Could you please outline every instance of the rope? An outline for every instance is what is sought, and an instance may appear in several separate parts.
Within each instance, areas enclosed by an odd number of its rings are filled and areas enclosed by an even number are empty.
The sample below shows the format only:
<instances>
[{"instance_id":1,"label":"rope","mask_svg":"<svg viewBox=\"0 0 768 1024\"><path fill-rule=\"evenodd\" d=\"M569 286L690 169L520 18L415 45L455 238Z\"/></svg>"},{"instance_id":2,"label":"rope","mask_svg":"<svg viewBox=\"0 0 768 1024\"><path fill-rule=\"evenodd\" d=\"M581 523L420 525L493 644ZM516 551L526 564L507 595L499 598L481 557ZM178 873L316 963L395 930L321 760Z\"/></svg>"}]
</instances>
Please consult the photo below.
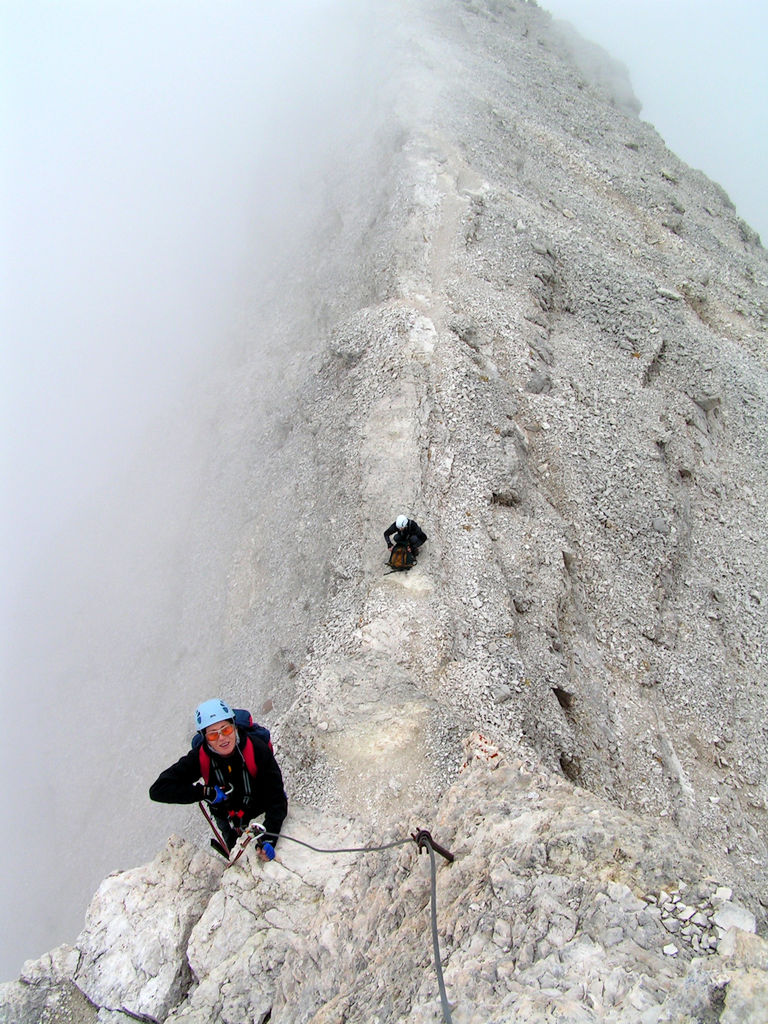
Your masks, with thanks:
<instances>
[{"instance_id":1,"label":"rope","mask_svg":"<svg viewBox=\"0 0 768 1024\"><path fill-rule=\"evenodd\" d=\"M210 814L202 801L199 802L199 807L214 833L217 841L224 851L228 849L227 845L220 832L216 826L211 815Z\"/></svg>"}]
</instances>

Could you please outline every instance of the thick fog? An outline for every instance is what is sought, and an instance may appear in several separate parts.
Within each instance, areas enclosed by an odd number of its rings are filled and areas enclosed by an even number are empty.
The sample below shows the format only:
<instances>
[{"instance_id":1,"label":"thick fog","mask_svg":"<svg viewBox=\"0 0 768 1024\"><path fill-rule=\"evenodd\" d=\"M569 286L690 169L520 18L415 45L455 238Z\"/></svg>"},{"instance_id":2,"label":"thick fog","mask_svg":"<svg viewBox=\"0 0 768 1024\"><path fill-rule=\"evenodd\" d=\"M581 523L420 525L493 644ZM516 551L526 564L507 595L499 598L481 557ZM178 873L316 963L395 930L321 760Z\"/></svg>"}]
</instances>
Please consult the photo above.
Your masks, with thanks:
<instances>
[{"instance_id":1,"label":"thick fog","mask_svg":"<svg viewBox=\"0 0 768 1024\"><path fill-rule=\"evenodd\" d=\"M768 200L764 182L768 156L768 133L763 129L768 117L768 63L765 56L765 41L768 30L768 6L761 0L735 0L727 5L686 0L543 0L539 4L556 18L569 20L583 37L598 44L627 67L635 94L643 107L640 116L654 125L670 148L688 164L699 169L723 186L740 214L760 235L764 246L768 243Z\"/></svg>"},{"instance_id":2,"label":"thick fog","mask_svg":"<svg viewBox=\"0 0 768 1024\"><path fill-rule=\"evenodd\" d=\"M310 342L281 325L300 316L302 245L332 175L342 173L350 138L359 137L378 71L360 4L310 0L66 2L26 1L2 5L4 146L2 392L3 419L2 774L6 785L0 978L15 978L22 961L77 936L89 897L104 874L154 856L170 832L192 828L192 811L149 804L146 787L189 744L194 704L214 694L253 700L268 677L269 645L241 644L237 656L222 654L226 585L236 533L247 515L280 515L257 490L267 418L279 404L294 352ZM249 388L235 384L247 365Z\"/></svg>"}]
</instances>

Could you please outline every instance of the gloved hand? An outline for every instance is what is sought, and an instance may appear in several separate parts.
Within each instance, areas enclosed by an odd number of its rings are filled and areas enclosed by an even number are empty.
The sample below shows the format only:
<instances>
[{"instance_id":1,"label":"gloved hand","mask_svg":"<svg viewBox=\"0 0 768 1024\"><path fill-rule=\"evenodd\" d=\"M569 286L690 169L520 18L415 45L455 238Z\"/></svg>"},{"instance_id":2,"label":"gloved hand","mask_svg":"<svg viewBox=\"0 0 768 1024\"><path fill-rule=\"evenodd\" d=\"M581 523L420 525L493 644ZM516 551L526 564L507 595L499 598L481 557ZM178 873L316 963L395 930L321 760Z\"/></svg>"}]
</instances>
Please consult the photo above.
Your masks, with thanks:
<instances>
[{"instance_id":1,"label":"gloved hand","mask_svg":"<svg viewBox=\"0 0 768 1024\"><path fill-rule=\"evenodd\" d=\"M258 843L258 855L261 860L266 861L272 861L275 857L275 850L272 844L267 841Z\"/></svg>"},{"instance_id":2,"label":"gloved hand","mask_svg":"<svg viewBox=\"0 0 768 1024\"><path fill-rule=\"evenodd\" d=\"M233 790L233 785L224 788L219 786L205 786L203 789L203 799L211 805L215 805L220 804L226 801Z\"/></svg>"}]
</instances>

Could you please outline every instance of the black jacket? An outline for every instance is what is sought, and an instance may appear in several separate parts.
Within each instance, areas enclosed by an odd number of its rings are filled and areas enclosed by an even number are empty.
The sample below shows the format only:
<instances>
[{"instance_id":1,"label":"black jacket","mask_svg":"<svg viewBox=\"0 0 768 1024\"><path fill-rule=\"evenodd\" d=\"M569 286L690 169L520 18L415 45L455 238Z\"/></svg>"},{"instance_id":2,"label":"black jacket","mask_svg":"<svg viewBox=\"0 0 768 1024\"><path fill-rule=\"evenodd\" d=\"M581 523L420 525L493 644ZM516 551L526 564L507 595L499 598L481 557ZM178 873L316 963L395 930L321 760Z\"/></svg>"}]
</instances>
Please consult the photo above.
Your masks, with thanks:
<instances>
[{"instance_id":1,"label":"black jacket","mask_svg":"<svg viewBox=\"0 0 768 1024\"><path fill-rule=\"evenodd\" d=\"M228 800L211 808L217 817L227 817L230 811L244 811L242 826L259 814L265 813L264 828L276 837L287 814L287 800L279 766L269 746L260 739L247 736L243 729L238 729L238 744L229 758L218 755L205 743L205 749L211 759L208 785L233 786L233 791ZM203 785L199 749L193 749L160 774L149 790L151 800L166 803L190 804L201 800ZM247 741L252 744L257 775L250 776L242 752Z\"/></svg>"},{"instance_id":2,"label":"black jacket","mask_svg":"<svg viewBox=\"0 0 768 1024\"><path fill-rule=\"evenodd\" d=\"M407 525L404 530L398 531L395 521L384 533L384 537L388 547L395 543L405 541L413 547L419 547L427 540L427 536L415 520L409 519Z\"/></svg>"}]
</instances>

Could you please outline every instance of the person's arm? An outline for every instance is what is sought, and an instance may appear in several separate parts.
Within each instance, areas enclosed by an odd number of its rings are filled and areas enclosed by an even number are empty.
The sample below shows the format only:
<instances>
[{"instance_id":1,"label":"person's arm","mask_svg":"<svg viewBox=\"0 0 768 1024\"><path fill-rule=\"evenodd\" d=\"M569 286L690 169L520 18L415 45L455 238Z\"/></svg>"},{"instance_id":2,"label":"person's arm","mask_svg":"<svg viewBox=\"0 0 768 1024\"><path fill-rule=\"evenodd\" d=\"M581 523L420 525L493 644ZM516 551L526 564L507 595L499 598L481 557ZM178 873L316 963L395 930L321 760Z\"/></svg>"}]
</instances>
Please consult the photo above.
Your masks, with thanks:
<instances>
[{"instance_id":1,"label":"person's arm","mask_svg":"<svg viewBox=\"0 0 768 1024\"><path fill-rule=\"evenodd\" d=\"M149 789L149 797L154 801L166 803L190 804L202 800L204 787L201 781L199 755L197 751L190 751L173 765L163 771Z\"/></svg>"},{"instance_id":2,"label":"person's arm","mask_svg":"<svg viewBox=\"0 0 768 1024\"><path fill-rule=\"evenodd\" d=\"M420 546L427 540L427 536L418 524L412 521L414 529L413 528L412 537L415 540L416 546Z\"/></svg>"},{"instance_id":3,"label":"person's arm","mask_svg":"<svg viewBox=\"0 0 768 1024\"><path fill-rule=\"evenodd\" d=\"M281 771L273 753L266 744L258 741L253 741L255 759L265 814L264 827L266 832L270 835L269 841L274 847L287 812L287 798L284 788Z\"/></svg>"},{"instance_id":4,"label":"person's arm","mask_svg":"<svg viewBox=\"0 0 768 1024\"><path fill-rule=\"evenodd\" d=\"M397 528L394 521L389 528L384 532L384 539L389 549L393 546L390 539L392 535L396 532Z\"/></svg>"}]
</instances>

